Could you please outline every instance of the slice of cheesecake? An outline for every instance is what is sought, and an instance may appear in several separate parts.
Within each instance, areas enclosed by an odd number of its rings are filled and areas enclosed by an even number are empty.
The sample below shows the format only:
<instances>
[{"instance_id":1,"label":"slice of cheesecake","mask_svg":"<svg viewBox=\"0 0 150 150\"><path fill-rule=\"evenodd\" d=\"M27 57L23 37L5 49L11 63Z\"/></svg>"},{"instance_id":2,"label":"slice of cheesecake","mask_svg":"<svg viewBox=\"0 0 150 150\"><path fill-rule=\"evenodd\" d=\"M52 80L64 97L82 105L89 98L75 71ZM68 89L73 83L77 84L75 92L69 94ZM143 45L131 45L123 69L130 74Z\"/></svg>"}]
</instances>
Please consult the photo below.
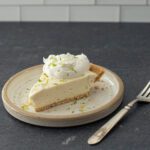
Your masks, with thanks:
<instances>
[{"instance_id":1,"label":"slice of cheesecake","mask_svg":"<svg viewBox=\"0 0 150 150\"><path fill-rule=\"evenodd\" d=\"M46 59L44 59L43 72L38 81L38 82L33 85L29 94L29 99L28 104L33 106L36 112L47 110L51 107L55 106L72 101L80 99L89 95L90 90L93 85L102 75L104 73L104 69L101 67L90 63L86 55L83 54L79 55L72 55L68 53L67 54L55 55L51 55Z\"/></svg>"},{"instance_id":2,"label":"slice of cheesecake","mask_svg":"<svg viewBox=\"0 0 150 150\"><path fill-rule=\"evenodd\" d=\"M29 97L30 104L34 107L37 112L46 110L50 108L51 107L55 106L72 101L80 99L89 95L90 90L94 83L95 82L101 77L104 72L103 68L93 64L92 63L90 69L85 75L75 78L71 79L57 80L59 79L50 78L45 74L43 73L40 78L38 82L34 84L30 92Z\"/></svg>"}]
</instances>

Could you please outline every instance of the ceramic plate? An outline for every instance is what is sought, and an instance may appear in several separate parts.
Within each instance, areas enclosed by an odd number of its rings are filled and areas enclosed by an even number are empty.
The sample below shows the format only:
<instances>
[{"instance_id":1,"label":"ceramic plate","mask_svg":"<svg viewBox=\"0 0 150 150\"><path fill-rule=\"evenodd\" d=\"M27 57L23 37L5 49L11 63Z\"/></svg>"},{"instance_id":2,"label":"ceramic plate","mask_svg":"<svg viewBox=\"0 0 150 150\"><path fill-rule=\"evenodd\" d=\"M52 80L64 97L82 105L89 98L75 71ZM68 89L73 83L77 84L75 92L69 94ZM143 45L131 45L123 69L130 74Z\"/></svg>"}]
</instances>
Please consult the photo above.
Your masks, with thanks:
<instances>
[{"instance_id":1,"label":"ceramic plate","mask_svg":"<svg viewBox=\"0 0 150 150\"><path fill-rule=\"evenodd\" d=\"M108 69L104 68L105 69L105 73L102 77L100 81L96 83L90 94L89 98L84 98L76 102L72 102L58 106L52 108L46 111L42 112L34 112L31 107L24 110L20 107L26 100L27 102L29 92L33 84L38 80L40 75L42 72L42 65L38 65L24 70L16 74L9 79L4 86L2 92L2 97L5 108L8 112L10 114L16 118L27 123L41 126L56 127L66 127L80 125L92 122L100 119L108 115L114 111L121 103L124 91L124 86L122 80L114 73Z\"/></svg>"}]
</instances>

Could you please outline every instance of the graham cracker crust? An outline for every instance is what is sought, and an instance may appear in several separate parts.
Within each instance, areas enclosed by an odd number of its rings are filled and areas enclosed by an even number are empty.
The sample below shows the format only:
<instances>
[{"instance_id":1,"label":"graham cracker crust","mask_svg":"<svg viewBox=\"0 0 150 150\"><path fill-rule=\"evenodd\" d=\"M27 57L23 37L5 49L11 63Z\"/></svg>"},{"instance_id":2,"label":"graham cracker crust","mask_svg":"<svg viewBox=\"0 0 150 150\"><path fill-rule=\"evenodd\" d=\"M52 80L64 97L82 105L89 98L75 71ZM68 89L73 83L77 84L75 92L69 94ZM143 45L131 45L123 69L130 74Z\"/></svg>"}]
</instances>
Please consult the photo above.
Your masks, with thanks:
<instances>
[{"instance_id":1,"label":"graham cracker crust","mask_svg":"<svg viewBox=\"0 0 150 150\"><path fill-rule=\"evenodd\" d=\"M90 69L90 71L95 72L97 75L96 79L95 77L95 82L99 80L100 78L104 73L104 68L101 67L97 65L93 64L91 64Z\"/></svg>"},{"instance_id":2,"label":"graham cracker crust","mask_svg":"<svg viewBox=\"0 0 150 150\"><path fill-rule=\"evenodd\" d=\"M41 107L35 108L35 111L38 112L46 110L52 107L67 103L69 102L78 100L85 97L88 97L89 93L89 92L82 94L74 97L68 98L58 102L56 102L52 104Z\"/></svg>"}]
</instances>

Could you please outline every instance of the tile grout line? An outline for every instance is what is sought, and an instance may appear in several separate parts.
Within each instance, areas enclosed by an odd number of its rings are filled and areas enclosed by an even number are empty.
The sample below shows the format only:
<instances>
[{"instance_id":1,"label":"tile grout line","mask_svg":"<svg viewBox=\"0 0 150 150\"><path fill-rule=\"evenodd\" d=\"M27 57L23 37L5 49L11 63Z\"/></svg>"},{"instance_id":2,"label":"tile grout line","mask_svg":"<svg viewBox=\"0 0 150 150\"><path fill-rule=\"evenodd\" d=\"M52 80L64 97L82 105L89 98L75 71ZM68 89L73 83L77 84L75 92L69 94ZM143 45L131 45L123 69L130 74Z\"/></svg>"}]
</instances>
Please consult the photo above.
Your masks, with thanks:
<instances>
[{"instance_id":1,"label":"tile grout line","mask_svg":"<svg viewBox=\"0 0 150 150\"><path fill-rule=\"evenodd\" d=\"M19 4L19 22L23 21L22 20L21 11L21 6Z\"/></svg>"},{"instance_id":2,"label":"tile grout line","mask_svg":"<svg viewBox=\"0 0 150 150\"><path fill-rule=\"evenodd\" d=\"M47 4L46 5L46 0L43 0L43 2L42 6L46 6Z\"/></svg>"},{"instance_id":3,"label":"tile grout line","mask_svg":"<svg viewBox=\"0 0 150 150\"><path fill-rule=\"evenodd\" d=\"M148 0L146 0L146 4L148 7L149 3Z\"/></svg>"},{"instance_id":4,"label":"tile grout line","mask_svg":"<svg viewBox=\"0 0 150 150\"><path fill-rule=\"evenodd\" d=\"M119 24L121 21L121 6L119 6Z\"/></svg>"},{"instance_id":5,"label":"tile grout line","mask_svg":"<svg viewBox=\"0 0 150 150\"><path fill-rule=\"evenodd\" d=\"M71 20L71 6L68 6L68 22L72 21Z\"/></svg>"}]
</instances>

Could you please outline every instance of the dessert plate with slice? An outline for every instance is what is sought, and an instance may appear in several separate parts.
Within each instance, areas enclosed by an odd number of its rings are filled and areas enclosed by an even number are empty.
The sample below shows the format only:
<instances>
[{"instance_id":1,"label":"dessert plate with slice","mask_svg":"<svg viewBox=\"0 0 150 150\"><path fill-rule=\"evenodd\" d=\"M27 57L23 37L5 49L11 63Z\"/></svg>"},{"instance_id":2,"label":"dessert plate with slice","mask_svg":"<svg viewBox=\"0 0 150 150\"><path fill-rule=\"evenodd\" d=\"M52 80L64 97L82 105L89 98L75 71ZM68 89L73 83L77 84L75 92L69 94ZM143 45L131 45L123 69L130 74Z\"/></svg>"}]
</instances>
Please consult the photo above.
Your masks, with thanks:
<instances>
[{"instance_id":1,"label":"dessert plate with slice","mask_svg":"<svg viewBox=\"0 0 150 150\"><path fill-rule=\"evenodd\" d=\"M55 55L51 55L46 59L44 59L44 65L40 65L34 66L19 72L10 78L3 87L2 94L3 103L5 108L9 114L22 121L35 125L53 127L67 127L80 125L92 122L103 118L113 112L120 104L122 100L124 92L124 86L122 81L118 75L106 68L101 66L90 63L86 55L83 54L79 55L72 55L68 53L67 54Z\"/></svg>"}]
</instances>

